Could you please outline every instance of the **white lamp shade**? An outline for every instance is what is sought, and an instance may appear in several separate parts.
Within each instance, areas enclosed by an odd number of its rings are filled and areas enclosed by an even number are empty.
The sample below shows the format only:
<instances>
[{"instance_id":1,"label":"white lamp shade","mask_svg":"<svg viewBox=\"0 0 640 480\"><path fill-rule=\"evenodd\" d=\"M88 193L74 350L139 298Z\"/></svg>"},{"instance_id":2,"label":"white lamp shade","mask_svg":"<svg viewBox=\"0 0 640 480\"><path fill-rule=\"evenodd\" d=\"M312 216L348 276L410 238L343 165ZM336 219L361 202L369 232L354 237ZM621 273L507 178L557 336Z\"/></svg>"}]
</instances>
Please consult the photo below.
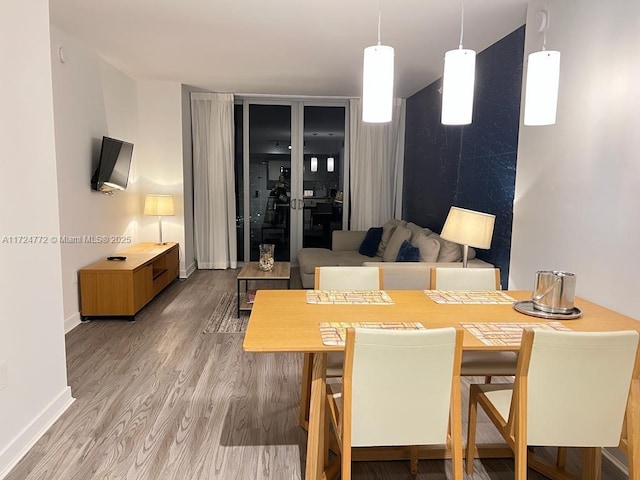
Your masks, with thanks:
<instances>
[{"instance_id":1,"label":"white lamp shade","mask_svg":"<svg viewBox=\"0 0 640 480\"><path fill-rule=\"evenodd\" d=\"M310 166L311 172L317 172L318 168L318 161L317 157L311 157L310 162Z\"/></svg>"},{"instance_id":2,"label":"white lamp shade","mask_svg":"<svg viewBox=\"0 0 640 480\"><path fill-rule=\"evenodd\" d=\"M390 122L392 118L394 74L394 51L393 47L381 45L376 45L365 48L364 52L362 118L363 122L374 123L381 123Z\"/></svg>"},{"instance_id":3,"label":"white lamp shade","mask_svg":"<svg viewBox=\"0 0 640 480\"><path fill-rule=\"evenodd\" d=\"M490 249L495 220L495 215L474 211L452 206L447 217L440 236L444 239L463 245L484 249Z\"/></svg>"},{"instance_id":4,"label":"white lamp shade","mask_svg":"<svg viewBox=\"0 0 640 480\"><path fill-rule=\"evenodd\" d=\"M161 216L171 216L175 215L174 204L172 195L145 195L144 215Z\"/></svg>"},{"instance_id":5,"label":"white lamp shade","mask_svg":"<svg viewBox=\"0 0 640 480\"><path fill-rule=\"evenodd\" d=\"M446 52L443 78L442 107L441 123L447 125L463 125L470 124L472 120L474 90L475 78L475 68L476 52L468 49L459 49Z\"/></svg>"},{"instance_id":6,"label":"white lamp shade","mask_svg":"<svg viewBox=\"0 0 640 480\"><path fill-rule=\"evenodd\" d=\"M327 172L334 172L334 158L332 157L328 157L327 160Z\"/></svg>"},{"instance_id":7,"label":"white lamp shade","mask_svg":"<svg viewBox=\"0 0 640 480\"><path fill-rule=\"evenodd\" d=\"M556 120L560 65L560 51L539 51L528 55L528 62L526 86L524 122L525 125L535 126L555 124Z\"/></svg>"}]
</instances>

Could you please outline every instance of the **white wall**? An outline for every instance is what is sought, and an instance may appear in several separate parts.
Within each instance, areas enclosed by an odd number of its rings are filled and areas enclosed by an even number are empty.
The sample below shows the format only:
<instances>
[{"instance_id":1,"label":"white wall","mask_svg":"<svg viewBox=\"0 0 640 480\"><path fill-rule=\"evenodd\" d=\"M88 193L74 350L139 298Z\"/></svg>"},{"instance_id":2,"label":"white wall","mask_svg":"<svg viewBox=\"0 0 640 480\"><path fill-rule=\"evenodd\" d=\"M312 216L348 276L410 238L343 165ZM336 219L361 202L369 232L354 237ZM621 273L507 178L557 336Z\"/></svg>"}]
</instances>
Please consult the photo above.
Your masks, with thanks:
<instances>
[{"instance_id":1,"label":"white wall","mask_svg":"<svg viewBox=\"0 0 640 480\"><path fill-rule=\"evenodd\" d=\"M169 194L174 196L175 216L163 217L162 221L163 231L163 241L174 241L180 243L180 268L181 276L186 276L185 253L185 242L183 186L182 103L182 87L179 83L140 81L138 85L139 117L138 182L142 203L146 194ZM148 217L142 216L140 220L139 241L159 242L158 217Z\"/></svg>"},{"instance_id":2,"label":"white wall","mask_svg":"<svg viewBox=\"0 0 640 480\"><path fill-rule=\"evenodd\" d=\"M636 53L640 42L640 2L629 0L602 1L598 0L566 0L549 3L550 19L547 48L561 51L561 65L557 125L541 127L520 126L510 274L510 289L532 289L535 271L543 269L559 269L574 272L577 276L576 294L640 320L640 303L637 298L639 264L637 247L640 236L640 92L636 84L640 75L640 56ZM537 31L536 12L547 5L547 1L530 1L527 19L525 56L541 48L542 36Z\"/></svg>"},{"instance_id":3,"label":"white wall","mask_svg":"<svg viewBox=\"0 0 640 480\"><path fill-rule=\"evenodd\" d=\"M50 54L48 0L20 1L0 1L0 55L5 65L0 80L0 141L2 147L2 169L4 181L0 190L0 263L4 272L0 277L0 362L6 362L8 386L0 391L0 479L4 476L44 431L73 401L66 377L61 274L60 245L51 243L10 243L17 236L38 236L39 240L56 238L59 232Z\"/></svg>"},{"instance_id":4,"label":"white wall","mask_svg":"<svg viewBox=\"0 0 640 480\"><path fill-rule=\"evenodd\" d=\"M65 323L67 332L79 323L77 270L99 259L126 248L128 244L111 241L112 236L129 238L131 243L137 242L137 221L141 207L136 185L139 167L137 83L82 46L78 41L53 26L51 30L51 54L53 81L56 151L58 162L58 183L60 210L60 228L62 236L109 236L109 243L62 243L62 274ZM128 188L108 196L90 189L90 180L98 160L103 135L135 143ZM60 47L64 48L66 62L61 63L58 52Z\"/></svg>"}]
</instances>

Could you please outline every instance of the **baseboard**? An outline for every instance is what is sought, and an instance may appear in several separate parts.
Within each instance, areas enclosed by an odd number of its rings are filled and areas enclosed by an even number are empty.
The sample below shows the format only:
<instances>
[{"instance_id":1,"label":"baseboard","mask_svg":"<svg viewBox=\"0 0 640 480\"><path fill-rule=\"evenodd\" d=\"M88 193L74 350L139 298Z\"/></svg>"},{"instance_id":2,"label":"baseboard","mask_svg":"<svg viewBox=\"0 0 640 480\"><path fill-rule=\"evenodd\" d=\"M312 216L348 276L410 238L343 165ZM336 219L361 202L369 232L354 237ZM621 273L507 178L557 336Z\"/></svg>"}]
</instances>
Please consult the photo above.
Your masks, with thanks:
<instances>
[{"instance_id":1,"label":"baseboard","mask_svg":"<svg viewBox=\"0 0 640 480\"><path fill-rule=\"evenodd\" d=\"M620 471L627 476L629 475L628 467L626 463L626 455L618 448L602 448L602 455L616 467Z\"/></svg>"},{"instance_id":2,"label":"baseboard","mask_svg":"<svg viewBox=\"0 0 640 480\"><path fill-rule=\"evenodd\" d=\"M16 437L0 454L0 480L7 476L22 458L35 444L53 424L69 407L76 400L72 397L69 385Z\"/></svg>"},{"instance_id":3,"label":"baseboard","mask_svg":"<svg viewBox=\"0 0 640 480\"><path fill-rule=\"evenodd\" d=\"M64 323L65 333L66 334L68 333L76 327L81 324L81 319L80 314L81 313L77 312L76 313L69 317L65 319Z\"/></svg>"},{"instance_id":4,"label":"baseboard","mask_svg":"<svg viewBox=\"0 0 640 480\"><path fill-rule=\"evenodd\" d=\"M188 278L196 269L196 264L194 260L185 270L180 270L180 278Z\"/></svg>"}]
</instances>

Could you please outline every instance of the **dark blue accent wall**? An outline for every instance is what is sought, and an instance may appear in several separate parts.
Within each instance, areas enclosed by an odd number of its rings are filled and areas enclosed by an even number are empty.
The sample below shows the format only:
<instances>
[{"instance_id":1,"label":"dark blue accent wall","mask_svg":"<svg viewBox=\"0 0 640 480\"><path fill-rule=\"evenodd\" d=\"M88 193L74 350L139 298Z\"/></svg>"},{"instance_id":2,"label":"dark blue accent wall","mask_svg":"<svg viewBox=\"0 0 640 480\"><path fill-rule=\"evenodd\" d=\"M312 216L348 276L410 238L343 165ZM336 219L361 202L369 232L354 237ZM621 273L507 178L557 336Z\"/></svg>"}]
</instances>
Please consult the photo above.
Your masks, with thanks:
<instances>
[{"instance_id":1,"label":"dark blue accent wall","mask_svg":"<svg viewBox=\"0 0 640 480\"><path fill-rule=\"evenodd\" d=\"M441 109L441 78L407 99L405 156L403 198L403 219L440 232L451 205L494 214L496 221L491 250L477 250L478 257L500 268L503 288L508 286L510 250L523 65L525 27L523 26L477 55L473 118L471 126L443 126L440 121Z\"/></svg>"}]
</instances>

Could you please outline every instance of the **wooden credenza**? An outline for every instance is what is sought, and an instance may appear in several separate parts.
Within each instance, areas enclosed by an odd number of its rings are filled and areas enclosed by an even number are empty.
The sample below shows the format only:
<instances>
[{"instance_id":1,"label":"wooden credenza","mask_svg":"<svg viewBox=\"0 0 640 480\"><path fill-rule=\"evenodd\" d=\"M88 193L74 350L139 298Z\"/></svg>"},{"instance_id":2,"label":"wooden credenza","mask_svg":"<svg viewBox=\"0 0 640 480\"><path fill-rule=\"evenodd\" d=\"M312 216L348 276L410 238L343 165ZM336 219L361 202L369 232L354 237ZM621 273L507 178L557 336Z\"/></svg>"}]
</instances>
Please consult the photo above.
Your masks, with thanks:
<instances>
[{"instance_id":1,"label":"wooden credenza","mask_svg":"<svg viewBox=\"0 0 640 480\"><path fill-rule=\"evenodd\" d=\"M128 257L124 261L103 259L79 270L80 309L82 318L98 316L128 316L132 317L177 277L179 273L179 248L177 243L171 242L164 244L140 243L115 255Z\"/></svg>"}]
</instances>

